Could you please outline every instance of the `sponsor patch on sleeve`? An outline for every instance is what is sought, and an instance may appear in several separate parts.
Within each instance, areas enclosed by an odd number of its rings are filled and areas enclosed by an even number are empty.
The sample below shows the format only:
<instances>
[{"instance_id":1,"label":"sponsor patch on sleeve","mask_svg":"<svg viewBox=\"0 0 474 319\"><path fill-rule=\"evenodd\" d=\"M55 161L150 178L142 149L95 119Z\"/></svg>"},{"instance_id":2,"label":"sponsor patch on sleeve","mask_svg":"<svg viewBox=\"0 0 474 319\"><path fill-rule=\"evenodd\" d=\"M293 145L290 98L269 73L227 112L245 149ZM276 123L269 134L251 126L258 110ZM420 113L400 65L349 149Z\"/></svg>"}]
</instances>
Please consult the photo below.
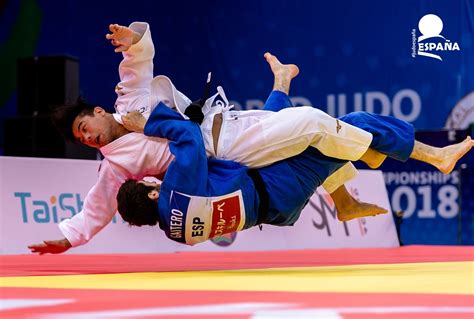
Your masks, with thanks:
<instances>
[{"instance_id":1,"label":"sponsor patch on sleeve","mask_svg":"<svg viewBox=\"0 0 474 319\"><path fill-rule=\"evenodd\" d=\"M232 193L217 197L212 197L192 196L176 192L172 192L170 206L170 227L168 235L171 239L191 245L201 242L220 235L241 230L245 223L245 211L241 190Z\"/></svg>"},{"instance_id":2,"label":"sponsor patch on sleeve","mask_svg":"<svg viewBox=\"0 0 474 319\"><path fill-rule=\"evenodd\" d=\"M218 200L212 202L212 219L211 232L209 237L212 238L216 236L220 236L226 233L234 232L238 230L242 217L241 213L243 209L241 201L240 194L235 195L231 196Z\"/></svg>"}]
</instances>

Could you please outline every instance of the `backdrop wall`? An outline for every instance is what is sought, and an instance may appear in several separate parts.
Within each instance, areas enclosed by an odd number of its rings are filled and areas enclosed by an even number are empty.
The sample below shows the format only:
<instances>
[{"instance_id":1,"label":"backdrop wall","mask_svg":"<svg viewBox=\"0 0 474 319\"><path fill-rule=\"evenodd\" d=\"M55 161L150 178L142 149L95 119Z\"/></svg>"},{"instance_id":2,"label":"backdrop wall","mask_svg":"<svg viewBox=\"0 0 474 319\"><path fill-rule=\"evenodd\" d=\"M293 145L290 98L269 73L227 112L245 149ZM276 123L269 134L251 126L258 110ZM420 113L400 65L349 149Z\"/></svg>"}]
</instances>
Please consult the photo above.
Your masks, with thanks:
<instances>
[{"instance_id":1,"label":"backdrop wall","mask_svg":"<svg viewBox=\"0 0 474 319\"><path fill-rule=\"evenodd\" d=\"M105 38L108 23L128 24L134 21L146 21L150 23L156 48L155 73L168 75L180 89L193 99L200 98L208 70L213 72L214 86L222 85L238 108L247 109L261 106L272 86L272 75L263 58L264 51L274 52L283 62L297 63L302 71L292 84L291 95L295 103L312 105L337 116L356 110L363 110L395 116L413 123L417 129L466 128L474 119L474 0L415 0L393 1L366 0L352 1L347 0L325 1L293 0L185 1L61 0L0 0L0 123L0 156L4 145L3 119L16 115L16 59L27 56L69 55L80 58L80 92L90 101L111 110L115 100L114 88L118 80L117 68L121 58ZM453 173L447 187L422 185L409 191L386 178L392 204L405 211L404 234L410 234L405 243L460 243L460 235L452 235L462 225L471 225L461 243L472 243L474 236L472 225L474 200L466 185L472 178L473 156L464 159L467 168ZM431 225L430 221L446 230L444 222L449 222L451 232L432 237L432 228L419 228ZM437 209L447 195L450 205L444 217ZM426 172L426 166L411 164L409 171ZM399 172L407 168L382 166L389 173ZM455 180L463 180L463 189L448 194L444 192L459 187ZM435 14L440 20L421 20L428 14ZM428 202L435 211L426 210ZM463 194L453 198L449 194ZM455 141L443 138L446 143Z\"/></svg>"},{"instance_id":2,"label":"backdrop wall","mask_svg":"<svg viewBox=\"0 0 474 319\"><path fill-rule=\"evenodd\" d=\"M238 250L242 251L317 248L352 247L397 247L399 243L382 174L380 171L372 171L362 170L360 175L348 184L348 188L352 195L362 201L374 203L389 210L388 214L371 218L363 218L343 223L337 221L334 205L328 194L321 189L314 195L293 228L264 225L261 232L258 227L217 238L191 247L169 240L159 227L129 227L117 213L112 222L86 245L70 250L71 253L144 253L178 251ZM27 245L50 239L63 238L57 224L64 219L72 217L82 209L83 201L89 189L96 181L100 161L0 157L0 173L4 177L0 181L0 254L20 254L28 253Z\"/></svg>"},{"instance_id":3,"label":"backdrop wall","mask_svg":"<svg viewBox=\"0 0 474 319\"><path fill-rule=\"evenodd\" d=\"M169 75L178 87L192 98L200 97L207 72L214 71L215 85L223 85L228 95L242 108L258 108L272 87L272 76L263 58L263 53L268 50L279 56L282 61L297 63L301 69L301 75L293 82L291 94L297 103L316 106L337 116L359 109L397 116L411 122L419 129L444 127L451 111L462 99L474 91L474 0L342 1L286 1L282 0L200 1L144 1L2 0L0 4L0 66L2 70L0 81L0 121L16 114L16 59L23 56L68 54L80 58L81 91L90 101L111 109L115 99L114 86L118 80L117 67L121 56L115 53L105 37L109 23L127 24L137 20L150 22L156 46L155 73ZM425 24L425 33L433 32L444 37L433 37L418 43L418 37L423 35L418 26L420 19L427 14L436 14L442 20L442 29L436 33L436 24ZM458 119L454 125L466 125L466 117L474 121L474 94L458 107ZM443 60L418 55L419 43L441 45L443 50L431 50ZM3 130L0 126L0 145L3 145ZM444 47L449 40L451 49Z\"/></svg>"}]
</instances>

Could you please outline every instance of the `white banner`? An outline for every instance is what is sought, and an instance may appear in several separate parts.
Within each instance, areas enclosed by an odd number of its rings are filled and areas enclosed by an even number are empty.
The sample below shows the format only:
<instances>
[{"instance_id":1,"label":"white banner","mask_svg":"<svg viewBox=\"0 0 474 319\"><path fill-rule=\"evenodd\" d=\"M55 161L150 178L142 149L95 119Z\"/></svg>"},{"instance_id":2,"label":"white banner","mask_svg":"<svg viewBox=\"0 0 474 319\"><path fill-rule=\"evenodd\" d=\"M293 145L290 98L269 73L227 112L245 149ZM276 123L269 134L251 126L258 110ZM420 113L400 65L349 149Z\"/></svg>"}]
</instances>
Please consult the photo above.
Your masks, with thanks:
<instances>
[{"instance_id":1,"label":"white banner","mask_svg":"<svg viewBox=\"0 0 474 319\"><path fill-rule=\"evenodd\" d=\"M376 217L364 218L343 223L336 220L334 206L328 195L319 188L293 227L279 227L264 225L261 232L258 227L190 247L169 240L158 227L130 227L121 220L118 213L113 222L109 225L86 245L69 250L69 253L142 253L184 251L188 250L199 251L221 250L230 251L352 247L395 247L399 245L383 177L380 171L361 170L359 176L347 185L353 196L363 201L376 204L389 210L389 214ZM64 238L57 227L58 222L80 211L86 194L96 181L100 161L0 157L0 254L20 254L29 253L27 245L47 240Z\"/></svg>"}]
</instances>

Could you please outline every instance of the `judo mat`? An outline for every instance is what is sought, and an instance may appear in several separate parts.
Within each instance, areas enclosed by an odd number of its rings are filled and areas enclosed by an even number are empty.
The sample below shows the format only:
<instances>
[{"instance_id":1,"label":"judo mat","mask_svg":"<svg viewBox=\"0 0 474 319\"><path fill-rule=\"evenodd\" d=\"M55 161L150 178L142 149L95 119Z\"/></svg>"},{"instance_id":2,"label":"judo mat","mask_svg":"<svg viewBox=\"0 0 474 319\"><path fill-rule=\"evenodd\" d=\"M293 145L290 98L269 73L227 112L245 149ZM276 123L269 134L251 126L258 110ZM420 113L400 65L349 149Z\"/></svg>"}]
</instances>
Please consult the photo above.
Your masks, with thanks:
<instances>
[{"instance_id":1,"label":"judo mat","mask_svg":"<svg viewBox=\"0 0 474 319\"><path fill-rule=\"evenodd\" d=\"M0 256L0 318L235 318L322 318L327 319L346 318L350 319L375 318L474 318L474 248L455 246L408 246L399 248L308 250L251 252L189 252L157 254L72 255L20 255Z\"/></svg>"}]
</instances>

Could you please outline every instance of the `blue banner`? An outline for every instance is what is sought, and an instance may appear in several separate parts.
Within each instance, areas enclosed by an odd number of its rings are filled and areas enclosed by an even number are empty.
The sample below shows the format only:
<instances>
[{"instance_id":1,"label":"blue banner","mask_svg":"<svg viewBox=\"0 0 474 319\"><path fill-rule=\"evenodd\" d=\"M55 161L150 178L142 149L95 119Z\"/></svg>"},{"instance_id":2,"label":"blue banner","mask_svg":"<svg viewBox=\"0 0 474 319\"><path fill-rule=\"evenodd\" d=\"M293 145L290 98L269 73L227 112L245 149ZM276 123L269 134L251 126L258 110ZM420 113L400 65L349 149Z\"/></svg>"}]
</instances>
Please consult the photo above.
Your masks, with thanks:
<instances>
[{"instance_id":1,"label":"blue banner","mask_svg":"<svg viewBox=\"0 0 474 319\"><path fill-rule=\"evenodd\" d=\"M398 218L400 239L402 244L474 244L474 235L472 226L473 214L472 200L474 193L472 174L474 167L474 154L467 154L449 175L445 175L432 166L412 160L403 163L388 159L381 167L383 171L391 205L393 212L402 218ZM436 146L443 146L461 141L469 134L473 133L469 130L462 131L418 132L415 138L421 142Z\"/></svg>"},{"instance_id":2,"label":"blue banner","mask_svg":"<svg viewBox=\"0 0 474 319\"><path fill-rule=\"evenodd\" d=\"M261 107L272 86L272 75L263 58L264 52L269 51L277 55L283 62L299 64L301 74L293 81L291 94L295 103L312 105L337 116L356 110L363 110L395 116L413 123L418 129L443 128L453 108L474 90L474 56L473 52L474 26L474 2L470 0L445 1L441 0L383 1L374 0L352 1L285 1L281 0L239 1L179 1L131 3L126 1L48 1L34 0L6 1L0 6L0 39L4 74L1 80L0 108L2 117L15 115L16 58L34 55L69 55L79 57L81 62L81 91L88 99L111 110L115 99L114 87L118 80L117 67L121 58L105 38L109 23L120 23L126 25L137 20L150 22L156 48L155 73L171 76L177 87L194 99L200 97L208 71L213 71L215 84L223 85L229 97L242 109ZM471 105L460 107L462 114L470 115ZM422 55L427 53L438 57Z\"/></svg>"}]
</instances>

